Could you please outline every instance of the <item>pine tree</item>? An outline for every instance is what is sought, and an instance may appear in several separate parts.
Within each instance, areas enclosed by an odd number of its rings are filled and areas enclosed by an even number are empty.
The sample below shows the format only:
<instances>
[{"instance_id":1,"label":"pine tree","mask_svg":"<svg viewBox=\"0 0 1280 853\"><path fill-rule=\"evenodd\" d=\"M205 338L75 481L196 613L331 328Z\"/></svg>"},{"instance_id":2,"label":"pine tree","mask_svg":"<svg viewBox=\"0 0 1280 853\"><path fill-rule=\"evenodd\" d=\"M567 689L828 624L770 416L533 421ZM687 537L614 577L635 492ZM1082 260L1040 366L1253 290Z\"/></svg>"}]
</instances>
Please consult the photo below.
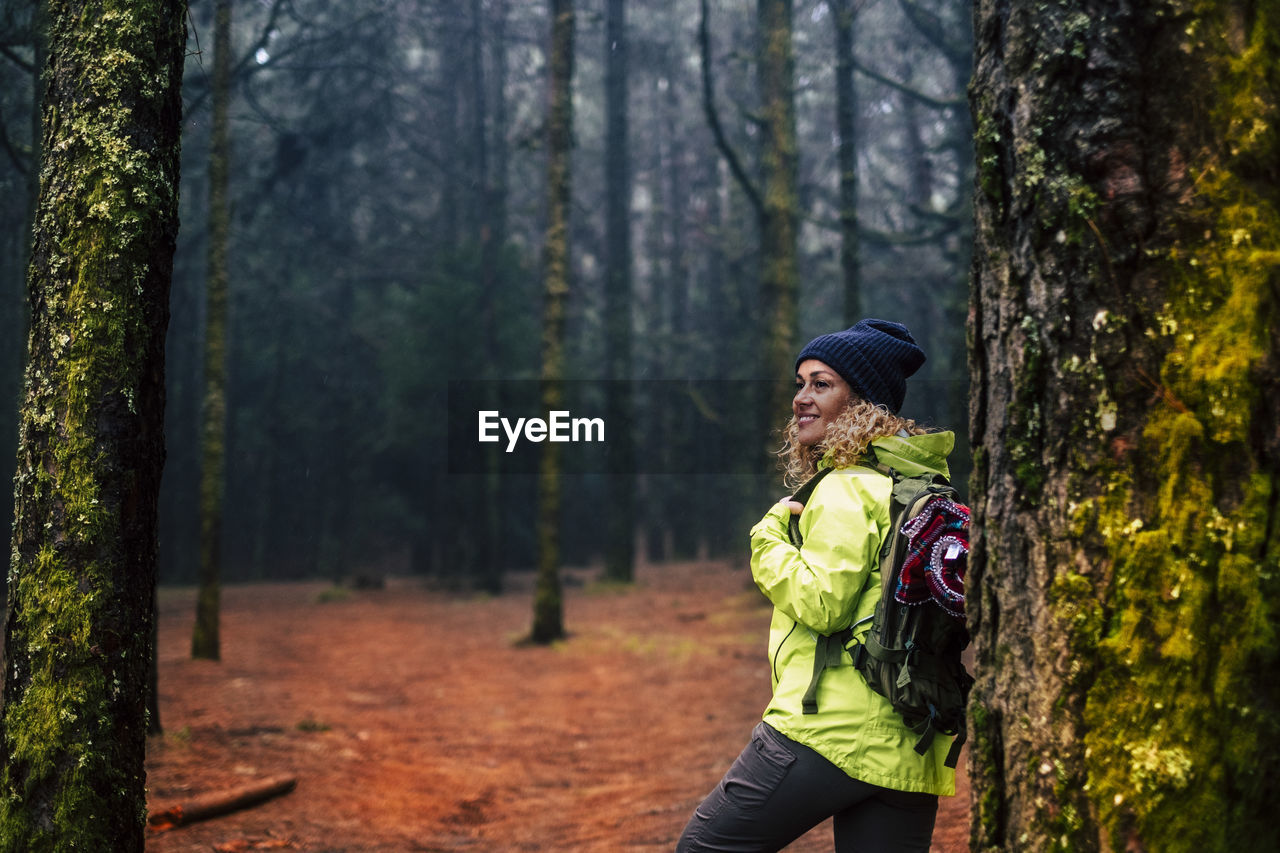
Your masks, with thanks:
<instances>
[{"instance_id":1,"label":"pine tree","mask_svg":"<svg viewBox=\"0 0 1280 853\"><path fill-rule=\"evenodd\" d=\"M225 483L226 403L226 350L228 311L228 271L230 218L228 197L230 158L229 110L231 79L231 0L219 0L215 3L214 64L212 83L212 124L209 160L209 240L207 261L204 378L201 443L200 536L200 566L198 599L192 642L192 658L216 660L220 659L220 595L222 518Z\"/></svg>"},{"instance_id":2,"label":"pine tree","mask_svg":"<svg viewBox=\"0 0 1280 853\"><path fill-rule=\"evenodd\" d=\"M632 255L630 234L631 184L628 138L628 38L626 30L625 0L607 0L605 29L606 75L605 89L606 129L605 173L608 186L606 194L606 268L605 277L608 381L608 422L614 439L621 437L615 453L611 454L606 511L608 536L605 558L605 576L620 583L633 581L635 534L634 420L630 378L632 357L631 276Z\"/></svg>"},{"instance_id":3,"label":"pine tree","mask_svg":"<svg viewBox=\"0 0 1280 853\"><path fill-rule=\"evenodd\" d=\"M544 309L542 339L542 401L545 412L563 410L564 334L565 313L570 287L569 222L571 190L570 161L573 125L571 82L573 71L575 18L573 0L553 0L551 7L550 101L548 125L548 221L544 251ZM548 441L544 445L538 479L537 573L531 641L547 644L564 636L562 593L559 572L559 520L561 504L560 444Z\"/></svg>"}]
</instances>

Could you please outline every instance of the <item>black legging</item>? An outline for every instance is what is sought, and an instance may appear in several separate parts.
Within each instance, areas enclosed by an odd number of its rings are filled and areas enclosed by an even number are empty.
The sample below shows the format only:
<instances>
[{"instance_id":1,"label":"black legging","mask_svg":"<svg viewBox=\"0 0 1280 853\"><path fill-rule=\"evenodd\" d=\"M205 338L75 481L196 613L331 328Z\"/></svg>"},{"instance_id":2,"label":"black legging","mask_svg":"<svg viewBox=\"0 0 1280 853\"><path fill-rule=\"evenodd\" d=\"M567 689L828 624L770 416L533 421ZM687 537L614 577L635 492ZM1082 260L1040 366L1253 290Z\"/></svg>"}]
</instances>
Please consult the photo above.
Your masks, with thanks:
<instances>
[{"instance_id":1,"label":"black legging","mask_svg":"<svg viewBox=\"0 0 1280 853\"><path fill-rule=\"evenodd\" d=\"M835 853L928 853L938 805L937 795L892 790L853 779L818 753L787 738L762 722L756 727L751 741L715 788L696 809L676 847L677 853L768 853L779 850L827 818L834 817Z\"/></svg>"}]
</instances>

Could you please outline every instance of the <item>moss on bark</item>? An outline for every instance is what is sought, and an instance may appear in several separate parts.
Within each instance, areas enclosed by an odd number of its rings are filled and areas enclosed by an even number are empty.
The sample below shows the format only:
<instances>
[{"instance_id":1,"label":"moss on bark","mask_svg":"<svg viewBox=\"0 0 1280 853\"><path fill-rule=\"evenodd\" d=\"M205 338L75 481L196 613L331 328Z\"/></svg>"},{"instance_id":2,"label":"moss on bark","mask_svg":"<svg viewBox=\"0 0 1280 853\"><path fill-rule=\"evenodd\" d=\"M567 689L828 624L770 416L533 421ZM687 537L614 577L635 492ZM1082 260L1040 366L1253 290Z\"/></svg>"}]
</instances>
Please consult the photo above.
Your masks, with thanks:
<instances>
[{"instance_id":1,"label":"moss on bark","mask_svg":"<svg viewBox=\"0 0 1280 853\"><path fill-rule=\"evenodd\" d=\"M142 850L145 818L144 774L145 712L155 570L155 507L163 455L163 343L177 214L179 92L185 37L184 4L169 2L49 2L49 34L41 182L29 279L32 314L17 471L3 714L4 763L0 791L0 850Z\"/></svg>"},{"instance_id":2,"label":"moss on bark","mask_svg":"<svg viewBox=\"0 0 1280 853\"><path fill-rule=\"evenodd\" d=\"M1275 435L1280 284L1280 152L1277 142L1280 10L1271 4L1172 0L1151 4L1119 2L1086 20L1073 3L1020 7L978 2L976 31L984 38L973 90L980 154L976 287L974 444L985 460L973 488L979 528L972 579L981 591L974 616L981 675L975 694L975 847L1010 850L1140 850L1269 849L1280 845L1263 780L1275 776L1280 733L1275 634L1280 621L1275 523L1280 443ZM1043 477L1033 503L1005 493L1033 488L1035 465Z\"/></svg>"},{"instance_id":3,"label":"moss on bark","mask_svg":"<svg viewBox=\"0 0 1280 853\"><path fill-rule=\"evenodd\" d=\"M1104 665L1089 695L1089 772L1093 797L1115 847L1137 839L1150 850L1269 849L1280 844L1280 833L1265 817L1280 738L1276 677L1280 564L1274 530L1278 461L1259 438L1268 429L1262 397L1276 394L1274 336L1280 280L1280 190L1275 181L1280 152L1275 124L1280 120L1280 11L1259 6L1251 17L1230 3L1199 3L1188 31L1190 51L1213 71L1206 145L1189 164L1197 190L1181 228L1186 236L1157 256L1168 299L1149 334L1164 344L1159 403L1142 432L1142 450L1158 475L1154 495L1137 493L1138 478L1118 484L1103 513L1103 538L1116 567L1109 627L1100 637Z\"/></svg>"}]
</instances>

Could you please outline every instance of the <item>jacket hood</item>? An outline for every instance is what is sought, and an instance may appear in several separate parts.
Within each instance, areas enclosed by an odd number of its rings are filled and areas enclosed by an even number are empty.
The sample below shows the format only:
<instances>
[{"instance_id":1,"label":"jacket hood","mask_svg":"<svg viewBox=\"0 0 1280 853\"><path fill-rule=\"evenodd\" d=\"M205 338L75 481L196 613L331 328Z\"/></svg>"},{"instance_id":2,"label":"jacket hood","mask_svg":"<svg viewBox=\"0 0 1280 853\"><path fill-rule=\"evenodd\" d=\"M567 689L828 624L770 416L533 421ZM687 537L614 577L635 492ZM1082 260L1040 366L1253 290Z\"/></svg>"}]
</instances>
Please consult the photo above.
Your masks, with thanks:
<instances>
[{"instance_id":1,"label":"jacket hood","mask_svg":"<svg viewBox=\"0 0 1280 853\"><path fill-rule=\"evenodd\" d=\"M911 436L889 436L874 440L872 444L880 461L909 477L924 474L940 474L950 480L950 474L947 458L954 448L955 436L950 430Z\"/></svg>"},{"instance_id":2,"label":"jacket hood","mask_svg":"<svg viewBox=\"0 0 1280 853\"><path fill-rule=\"evenodd\" d=\"M871 445L875 450L877 459L907 477L922 475L940 474L950 480L950 473L947 458L954 448L955 436L953 431L940 431L917 435L907 436L896 435L879 438L872 441ZM824 457L822 468L829 464Z\"/></svg>"}]
</instances>

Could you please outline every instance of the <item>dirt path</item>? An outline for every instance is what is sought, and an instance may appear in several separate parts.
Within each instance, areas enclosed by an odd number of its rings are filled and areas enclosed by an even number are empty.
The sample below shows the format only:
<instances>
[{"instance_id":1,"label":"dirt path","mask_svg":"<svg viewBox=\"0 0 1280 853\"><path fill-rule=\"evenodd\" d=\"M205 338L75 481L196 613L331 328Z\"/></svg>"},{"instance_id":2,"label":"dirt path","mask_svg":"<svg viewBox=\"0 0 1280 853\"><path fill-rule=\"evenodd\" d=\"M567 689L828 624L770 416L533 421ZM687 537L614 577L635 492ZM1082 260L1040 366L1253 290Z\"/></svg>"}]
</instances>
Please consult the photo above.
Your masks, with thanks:
<instances>
[{"instance_id":1,"label":"dirt path","mask_svg":"<svg viewBox=\"0 0 1280 853\"><path fill-rule=\"evenodd\" d=\"M325 853L431 851L670 851L692 809L738 753L768 698L767 672L761 663L769 613L745 572L716 562L644 567L634 589L568 588L565 620L573 637L552 648L517 648L516 641L529 629L530 597L522 591L491 598L461 599L429 591L416 581L393 581L386 590L354 592L330 602L323 584L252 585L223 590L223 662L197 662L187 659L195 595L189 590L162 590L160 619L161 718L167 732L149 744L149 785L153 807L285 772L299 778L295 792L250 810L150 836L149 853L285 849ZM966 849L967 795L944 800L933 849L947 853ZM823 825L789 848L802 853L830 850L830 828Z\"/></svg>"}]
</instances>

